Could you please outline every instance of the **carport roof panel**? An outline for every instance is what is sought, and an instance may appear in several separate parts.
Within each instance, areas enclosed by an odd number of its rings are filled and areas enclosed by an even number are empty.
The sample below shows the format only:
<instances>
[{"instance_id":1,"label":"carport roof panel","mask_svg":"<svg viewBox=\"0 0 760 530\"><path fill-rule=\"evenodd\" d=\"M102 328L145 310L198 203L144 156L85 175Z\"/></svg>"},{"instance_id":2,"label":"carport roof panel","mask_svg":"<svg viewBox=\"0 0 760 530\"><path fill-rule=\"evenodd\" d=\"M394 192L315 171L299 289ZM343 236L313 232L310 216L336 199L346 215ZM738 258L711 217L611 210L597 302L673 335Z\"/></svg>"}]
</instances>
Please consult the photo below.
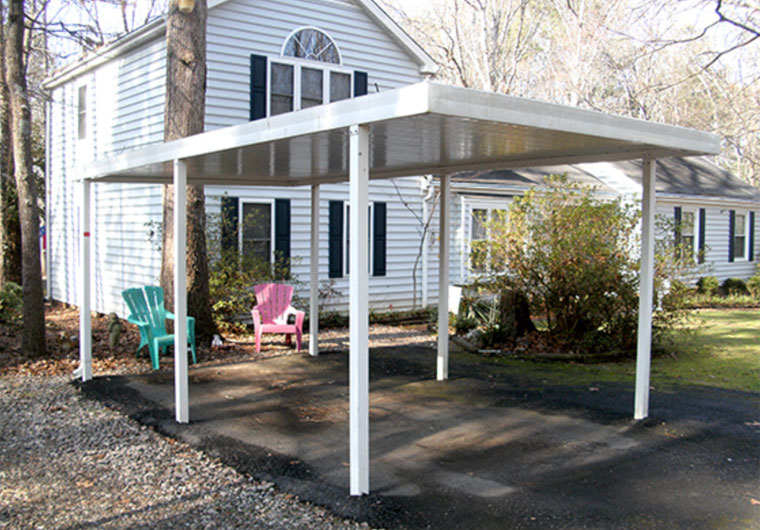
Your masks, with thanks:
<instances>
[{"instance_id":1,"label":"carport roof panel","mask_svg":"<svg viewBox=\"0 0 760 530\"><path fill-rule=\"evenodd\" d=\"M189 184L294 186L346 180L348 171L348 138L350 125L363 124L370 128L370 172L372 179L478 169L555 165L574 162L714 154L719 151L719 139L716 135L597 112L503 95L425 82L396 90L343 101L229 127L167 143L157 144L89 164L80 174L89 179L107 181L172 183L174 159L187 160Z\"/></svg>"}]
</instances>

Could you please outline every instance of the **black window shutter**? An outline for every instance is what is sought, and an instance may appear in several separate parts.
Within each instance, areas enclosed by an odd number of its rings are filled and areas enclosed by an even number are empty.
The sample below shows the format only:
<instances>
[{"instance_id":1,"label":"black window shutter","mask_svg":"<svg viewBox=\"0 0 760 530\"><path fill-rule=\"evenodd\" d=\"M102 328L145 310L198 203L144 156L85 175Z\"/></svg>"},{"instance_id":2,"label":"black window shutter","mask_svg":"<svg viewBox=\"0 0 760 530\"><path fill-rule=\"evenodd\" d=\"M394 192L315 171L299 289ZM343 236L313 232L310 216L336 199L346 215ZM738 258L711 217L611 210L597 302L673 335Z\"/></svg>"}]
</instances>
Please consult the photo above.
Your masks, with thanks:
<instances>
[{"instance_id":1,"label":"black window shutter","mask_svg":"<svg viewBox=\"0 0 760 530\"><path fill-rule=\"evenodd\" d=\"M341 278L343 275L342 260L343 262L343 210L344 208L343 201L329 201L329 278Z\"/></svg>"},{"instance_id":2,"label":"black window shutter","mask_svg":"<svg viewBox=\"0 0 760 530\"><path fill-rule=\"evenodd\" d=\"M729 214L729 235L728 258L728 262L734 262L734 240L735 218L735 211L730 209Z\"/></svg>"},{"instance_id":3,"label":"black window shutter","mask_svg":"<svg viewBox=\"0 0 760 530\"><path fill-rule=\"evenodd\" d=\"M267 56L251 55L250 60L250 120L256 120L266 117L267 70Z\"/></svg>"},{"instance_id":4,"label":"black window shutter","mask_svg":"<svg viewBox=\"0 0 760 530\"><path fill-rule=\"evenodd\" d=\"M368 94L368 76L367 72L355 71L354 74L354 97L362 96Z\"/></svg>"},{"instance_id":5,"label":"black window shutter","mask_svg":"<svg viewBox=\"0 0 760 530\"><path fill-rule=\"evenodd\" d=\"M238 197L223 196L221 200L221 246L223 251L236 251L238 246L239 206L239 201Z\"/></svg>"},{"instance_id":6,"label":"black window shutter","mask_svg":"<svg viewBox=\"0 0 760 530\"><path fill-rule=\"evenodd\" d=\"M754 249L755 227L755 211L749 213L749 245L748 260L753 262L754 258Z\"/></svg>"},{"instance_id":7,"label":"black window shutter","mask_svg":"<svg viewBox=\"0 0 760 530\"><path fill-rule=\"evenodd\" d=\"M699 208L699 236L698 245L698 261L700 264L705 262L705 250L706 228L706 212L705 208Z\"/></svg>"},{"instance_id":8,"label":"black window shutter","mask_svg":"<svg viewBox=\"0 0 760 530\"><path fill-rule=\"evenodd\" d=\"M373 224L373 276L386 276L386 202L373 202L373 208L374 215Z\"/></svg>"},{"instance_id":9,"label":"black window shutter","mask_svg":"<svg viewBox=\"0 0 760 530\"><path fill-rule=\"evenodd\" d=\"M274 244L276 261L277 260L288 268L291 254L290 250L291 230L290 199L275 199L275 240Z\"/></svg>"},{"instance_id":10,"label":"black window shutter","mask_svg":"<svg viewBox=\"0 0 760 530\"><path fill-rule=\"evenodd\" d=\"M682 209L679 205L674 208L674 221L675 219L674 228L674 236L675 244L678 245L681 243L682 223Z\"/></svg>"}]
</instances>

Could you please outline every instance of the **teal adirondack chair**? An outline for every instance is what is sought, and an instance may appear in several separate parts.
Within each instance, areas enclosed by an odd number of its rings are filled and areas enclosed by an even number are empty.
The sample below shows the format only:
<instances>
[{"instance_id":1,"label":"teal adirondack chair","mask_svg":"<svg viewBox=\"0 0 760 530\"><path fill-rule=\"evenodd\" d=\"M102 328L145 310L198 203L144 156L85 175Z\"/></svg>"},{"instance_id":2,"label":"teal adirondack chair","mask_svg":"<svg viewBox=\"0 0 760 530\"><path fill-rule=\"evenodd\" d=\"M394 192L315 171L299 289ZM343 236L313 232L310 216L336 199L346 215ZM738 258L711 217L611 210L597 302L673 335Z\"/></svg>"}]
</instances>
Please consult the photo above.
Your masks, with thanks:
<instances>
[{"instance_id":1,"label":"teal adirondack chair","mask_svg":"<svg viewBox=\"0 0 760 530\"><path fill-rule=\"evenodd\" d=\"M143 288L131 288L123 291L122 295L131 313L127 321L138 326L142 338L136 354L147 344L154 370L159 368L159 352L164 353L166 347L174 344L174 334L167 334L165 322L167 318L174 320L176 316L165 309L163 288L154 286L147 286ZM196 363L195 323L194 317L187 316L187 339L191 349L193 363Z\"/></svg>"}]
</instances>

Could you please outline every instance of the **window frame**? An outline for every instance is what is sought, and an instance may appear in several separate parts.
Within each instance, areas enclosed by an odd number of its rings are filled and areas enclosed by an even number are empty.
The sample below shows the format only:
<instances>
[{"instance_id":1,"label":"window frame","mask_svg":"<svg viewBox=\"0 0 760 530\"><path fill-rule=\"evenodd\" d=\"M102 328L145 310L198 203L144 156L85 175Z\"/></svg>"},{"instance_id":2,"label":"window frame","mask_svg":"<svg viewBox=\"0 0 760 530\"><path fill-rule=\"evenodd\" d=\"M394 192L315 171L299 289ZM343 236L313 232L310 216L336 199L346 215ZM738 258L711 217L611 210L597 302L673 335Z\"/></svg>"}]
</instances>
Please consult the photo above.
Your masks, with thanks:
<instances>
[{"instance_id":1,"label":"window frame","mask_svg":"<svg viewBox=\"0 0 760 530\"><path fill-rule=\"evenodd\" d=\"M322 105L330 104L330 85L332 72L344 74L349 76L349 95L346 99L354 98L354 71L335 64L287 56L282 56L274 58L270 58L267 62L266 97L266 113L267 117L273 116L271 112L272 84L272 66L276 64L293 66L293 108L290 112L302 110L302 68L322 71Z\"/></svg>"},{"instance_id":2,"label":"window frame","mask_svg":"<svg viewBox=\"0 0 760 530\"><path fill-rule=\"evenodd\" d=\"M75 94L76 101L77 131L77 140L83 140L87 139L88 125L87 121L88 113L88 85L84 83L77 86Z\"/></svg>"},{"instance_id":3,"label":"window frame","mask_svg":"<svg viewBox=\"0 0 760 530\"><path fill-rule=\"evenodd\" d=\"M270 223L269 252L269 265L273 264L275 259L274 253L275 251L275 199L249 199L241 197L238 202L238 249L241 257L243 257L243 236L245 220L244 211L244 205L250 204L269 205Z\"/></svg>"},{"instance_id":4,"label":"window frame","mask_svg":"<svg viewBox=\"0 0 760 530\"><path fill-rule=\"evenodd\" d=\"M734 217L734 223L733 232L731 235L731 243L733 246L733 255L734 261L749 261L749 244L750 222L750 217L749 210L735 210ZM744 241L742 247L742 256L737 256L736 237L743 237ZM741 215L744 219L744 229L743 234L738 235L737 232L738 217Z\"/></svg>"},{"instance_id":5,"label":"window frame","mask_svg":"<svg viewBox=\"0 0 760 530\"><path fill-rule=\"evenodd\" d=\"M315 26L301 26L290 32L283 42L280 52L280 56L290 58L304 60L313 63L317 63L330 64L340 66L342 65L342 53L335 39L327 32ZM338 62L334 63L304 58L299 58L285 54L286 47L293 37L298 33L305 30L313 30L323 34L328 38L336 50L338 57Z\"/></svg>"},{"instance_id":6,"label":"window frame","mask_svg":"<svg viewBox=\"0 0 760 530\"><path fill-rule=\"evenodd\" d=\"M691 235L693 243L692 244L692 256L695 262L698 262L699 258L699 235L701 231L699 211L699 207L689 206L681 206L681 220L678 227L679 236L683 242L684 234L683 230L684 224L684 220L687 213L693 216L692 231Z\"/></svg>"},{"instance_id":7,"label":"window frame","mask_svg":"<svg viewBox=\"0 0 760 530\"><path fill-rule=\"evenodd\" d=\"M472 235L474 224L474 211L486 210L486 222L492 219L495 211L502 211L508 214L510 203L495 205L490 203L480 202L471 202L466 205L466 213L469 224L466 228L466 248L467 270L470 275L479 275L486 271L482 269L475 268L472 263L473 241L478 241L482 239L473 240ZM488 237L487 233L483 240Z\"/></svg>"}]
</instances>

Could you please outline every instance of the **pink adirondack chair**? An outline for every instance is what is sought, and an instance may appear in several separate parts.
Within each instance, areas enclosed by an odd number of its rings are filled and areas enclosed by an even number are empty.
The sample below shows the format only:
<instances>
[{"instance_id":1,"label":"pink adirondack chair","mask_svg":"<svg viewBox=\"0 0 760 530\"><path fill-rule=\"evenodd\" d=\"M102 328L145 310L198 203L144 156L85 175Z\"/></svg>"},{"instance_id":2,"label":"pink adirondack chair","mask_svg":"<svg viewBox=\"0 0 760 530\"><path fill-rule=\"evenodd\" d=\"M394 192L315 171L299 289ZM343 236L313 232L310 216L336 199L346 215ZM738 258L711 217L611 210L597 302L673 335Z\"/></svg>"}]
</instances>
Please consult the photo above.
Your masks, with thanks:
<instances>
[{"instance_id":1,"label":"pink adirondack chair","mask_svg":"<svg viewBox=\"0 0 760 530\"><path fill-rule=\"evenodd\" d=\"M261 346L261 337L262 333L286 334L287 344L291 344L291 335L295 333L297 350L301 351L302 339L302 330L305 313L294 309L291 305L293 290L292 286L281 284L268 283L254 286L254 290L257 304L252 310L252 314L256 341L256 353L260 352ZM295 323L287 323L291 314L295 317Z\"/></svg>"}]
</instances>

